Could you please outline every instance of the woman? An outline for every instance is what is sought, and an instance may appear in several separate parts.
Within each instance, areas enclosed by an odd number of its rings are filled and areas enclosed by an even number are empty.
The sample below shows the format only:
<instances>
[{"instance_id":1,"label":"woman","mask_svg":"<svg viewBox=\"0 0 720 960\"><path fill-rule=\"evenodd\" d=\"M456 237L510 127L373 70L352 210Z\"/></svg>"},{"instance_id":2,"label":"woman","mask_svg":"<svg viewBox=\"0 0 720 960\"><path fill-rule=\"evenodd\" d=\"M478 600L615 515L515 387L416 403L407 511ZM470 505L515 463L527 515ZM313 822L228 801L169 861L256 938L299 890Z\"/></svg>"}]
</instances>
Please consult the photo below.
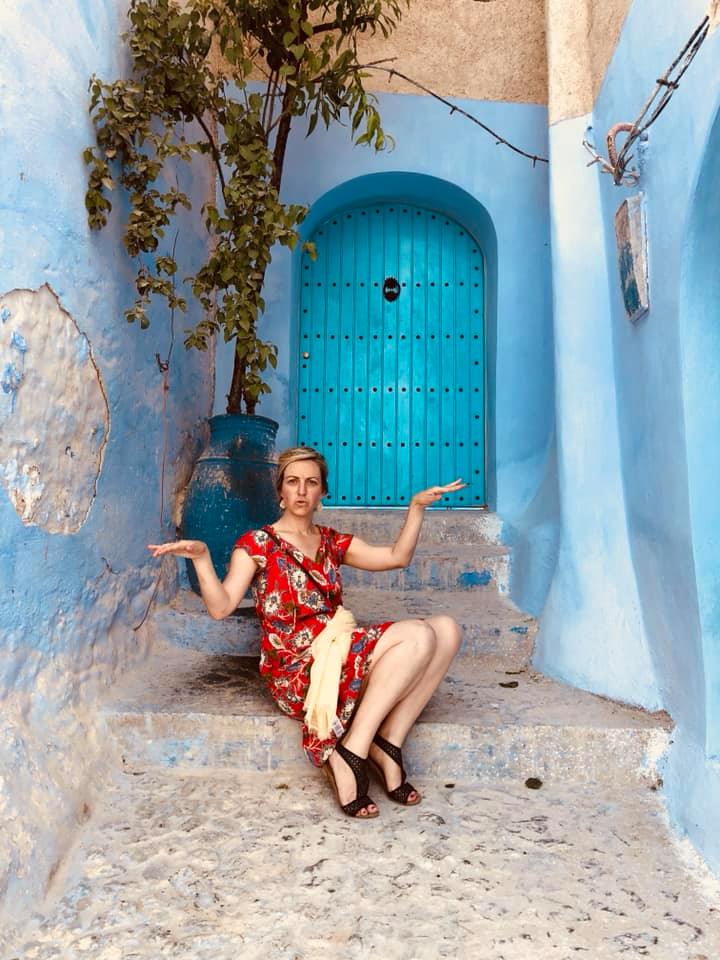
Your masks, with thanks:
<instances>
[{"instance_id":1,"label":"woman","mask_svg":"<svg viewBox=\"0 0 720 960\"><path fill-rule=\"evenodd\" d=\"M372 546L350 534L342 534L314 523L314 514L328 490L328 469L323 455L310 447L294 447L283 452L278 459L277 488L282 516L273 524L239 537L224 581L218 580L205 543L185 540L149 547L154 558L169 554L193 560L206 608L214 619L222 619L233 613L251 585L262 630L260 671L281 710L302 722L307 703L319 685L311 668L320 663L319 642L328 641L324 650L339 650L335 640L346 642L334 682L328 689L337 708L330 731L322 722L305 722L302 742L308 758L327 773L344 814L360 819L377 817L378 808L368 795L368 759L382 780L388 797L404 805L415 805L422 798L407 780L400 751L409 731L440 682L460 646L461 636L457 622L446 616L378 623L358 629L349 611L342 611L342 590L339 568L342 562L363 570L378 571L407 567L413 557L426 507L466 485L460 480L423 490L412 497L403 528L393 546Z\"/></svg>"}]
</instances>

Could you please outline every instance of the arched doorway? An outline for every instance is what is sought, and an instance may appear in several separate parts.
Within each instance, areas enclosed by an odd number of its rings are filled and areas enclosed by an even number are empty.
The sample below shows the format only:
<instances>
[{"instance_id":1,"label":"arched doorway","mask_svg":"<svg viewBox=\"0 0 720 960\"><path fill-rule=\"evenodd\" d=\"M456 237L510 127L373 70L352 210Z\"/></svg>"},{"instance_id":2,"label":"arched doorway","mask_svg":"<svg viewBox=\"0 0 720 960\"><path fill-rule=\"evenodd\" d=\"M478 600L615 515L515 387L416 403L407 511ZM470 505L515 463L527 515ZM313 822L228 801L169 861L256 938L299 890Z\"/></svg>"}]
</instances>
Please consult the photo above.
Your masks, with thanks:
<instances>
[{"instance_id":1,"label":"arched doorway","mask_svg":"<svg viewBox=\"0 0 720 960\"><path fill-rule=\"evenodd\" d=\"M302 255L299 280L298 369L298 441L320 448L328 459L334 481L328 501L337 506L396 507L406 505L414 490L461 475L470 485L441 504L448 508L486 505L486 262L481 244L464 223L443 209L406 198L376 198L337 206L304 235L317 246L317 259Z\"/></svg>"}]
</instances>

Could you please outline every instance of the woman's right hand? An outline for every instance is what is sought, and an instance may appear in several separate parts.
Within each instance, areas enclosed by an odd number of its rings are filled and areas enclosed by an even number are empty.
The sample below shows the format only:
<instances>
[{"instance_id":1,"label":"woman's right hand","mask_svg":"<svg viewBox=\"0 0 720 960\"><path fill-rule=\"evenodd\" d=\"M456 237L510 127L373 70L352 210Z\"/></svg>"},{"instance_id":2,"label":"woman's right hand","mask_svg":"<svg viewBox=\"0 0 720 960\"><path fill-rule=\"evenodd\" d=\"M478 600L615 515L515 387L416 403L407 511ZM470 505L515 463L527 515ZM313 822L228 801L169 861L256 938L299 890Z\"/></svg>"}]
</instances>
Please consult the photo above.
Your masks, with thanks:
<instances>
[{"instance_id":1,"label":"woman's right hand","mask_svg":"<svg viewBox=\"0 0 720 960\"><path fill-rule=\"evenodd\" d=\"M150 551L153 558L157 558L168 554L187 559L194 560L199 559L205 555L209 555L209 551L207 546L204 542L195 540L179 540L162 544L148 545Z\"/></svg>"},{"instance_id":2,"label":"woman's right hand","mask_svg":"<svg viewBox=\"0 0 720 960\"><path fill-rule=\"evenodd\" d=\"M232 613L245 595L259 569L247 550L234 549L230 558L229 569L225 579L221 582L212 563L208 546L204 542L195 540L179 540L174 542L147 545L154 559L169 555L194 561L202 597L210 614L213 619L220 620Z\"/></svg>"}]
</instances>

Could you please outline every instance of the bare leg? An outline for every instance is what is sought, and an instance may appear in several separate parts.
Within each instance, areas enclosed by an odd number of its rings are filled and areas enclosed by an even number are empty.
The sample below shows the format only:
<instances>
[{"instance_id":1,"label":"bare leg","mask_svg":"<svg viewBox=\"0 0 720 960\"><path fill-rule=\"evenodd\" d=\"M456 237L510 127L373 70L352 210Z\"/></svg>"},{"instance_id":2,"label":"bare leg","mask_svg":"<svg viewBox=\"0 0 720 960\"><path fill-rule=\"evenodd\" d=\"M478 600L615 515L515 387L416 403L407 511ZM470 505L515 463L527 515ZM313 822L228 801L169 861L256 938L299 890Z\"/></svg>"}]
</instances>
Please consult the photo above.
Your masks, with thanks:
<instances>
[{"instance_id":1,"label":"bare leg","mask_svg":"<svg viewBox=\"0 0 720 960\"><path fill-rule=\"evenodd\" d=\"M434 658L436 650L436 637L432 625L426 621L409 620L395 623L385 633L377 644L370 668L367 686L355 713L350 731L343 739L344 746L359 756L367 757L372 740L382 722L422 679ZM340 803L347 803L355 797L355 780L353 774L337 752L332 753L329 760L338 788Z\"/></svg>"},{"instance_id":2,"label":"bare leg","mask_svg":"<svg viewBox=\"0 0 720 960\"><path fill-rule=\"evenodd\" d=\"M461 643L461 630L455 620L448 616L429 617L425 622L433 628L436 638L436 644L434 654L426 668L417 681L395 705L382 721L378 731L385 739L398 746L402 746L408 733L444 676ZM385 776L387 789L391 790L399 786L401 781L401 770L388 755L372 743L369 749L373 760L380 766Z\"/></svg>"}]
</instances>

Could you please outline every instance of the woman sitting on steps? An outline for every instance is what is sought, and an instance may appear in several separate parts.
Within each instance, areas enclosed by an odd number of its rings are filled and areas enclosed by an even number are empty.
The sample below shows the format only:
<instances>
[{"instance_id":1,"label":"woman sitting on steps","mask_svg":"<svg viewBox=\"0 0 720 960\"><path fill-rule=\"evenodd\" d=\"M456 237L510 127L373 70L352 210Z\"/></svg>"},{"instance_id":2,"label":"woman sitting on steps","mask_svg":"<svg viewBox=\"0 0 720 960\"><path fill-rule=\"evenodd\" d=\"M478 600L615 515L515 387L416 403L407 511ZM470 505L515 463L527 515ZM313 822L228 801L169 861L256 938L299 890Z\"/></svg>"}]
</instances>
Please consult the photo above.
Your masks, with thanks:
<instances>
[{"instance_id":1,"label":"woman sitting on steps","mask_svg":"<svg viewBox=\"0 0 720 960\"><path fill-rule=\"evenodd\" d=\"M193 560L206 608L214 619L222 619L233 613L251 585L262 630L260 670L276 703L288 715L303 722L303 745L309 759L327 773L344 814L359 819L376 817L379 809L368 795L368 761L374 766L389 798L405 806L420 803L420 794L407 782L400 749L414 723L445 674L461 643L460 629L453 619L444 615L357 627L351 612L342 608L341 563L372 572L407 567L414 555L426 507L466 485L460 480L419 492L412 497L401 532L392 546L372 546L353 536L314 523L314 514L328 490L328 467L322 455L310 447L294 447L283 452L278 461L277 487L282 515L275 523L239 537L224 581L219 581L204 542L183 540L149 547L154 558L169 554Z\"/></svg>"}]
</instances>

